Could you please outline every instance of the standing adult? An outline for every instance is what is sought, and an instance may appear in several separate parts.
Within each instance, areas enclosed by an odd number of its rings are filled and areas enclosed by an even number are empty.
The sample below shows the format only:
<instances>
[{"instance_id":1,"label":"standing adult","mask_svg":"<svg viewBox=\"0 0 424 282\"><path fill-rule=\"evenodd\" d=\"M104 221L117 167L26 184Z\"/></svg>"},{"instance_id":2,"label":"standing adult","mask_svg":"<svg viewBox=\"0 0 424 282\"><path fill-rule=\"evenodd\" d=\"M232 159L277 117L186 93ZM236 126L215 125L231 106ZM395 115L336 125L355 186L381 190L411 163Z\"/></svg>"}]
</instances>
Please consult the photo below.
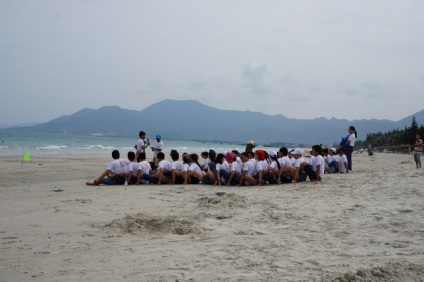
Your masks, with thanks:
<instances>
[{"instance_id":1,"label":"standing adult","mask_svg":"<svg viewBox=\"0 0 424 282\"><path fill-rule=\"evenodd\" d=\"M354 126L350 126L348 130L349 134L349 135L345 144L344 145L344 146L346 150L345 154L347 158L349 172L350 171L352 170L352 155L354 148L355 141L357 137L357 132Z\"/></svg>"},{"instance_id":2,"label":"standing adult","mask_svg":"<svg viewBox=\"0 0 424 282\"><path fill-rule=\"evenodd\" d=\"M140 131L139 134L139 138L135 146L136 152L136 157L138 157L140 153L145 153L145 150L150 144L149 140L145 141L146 134L144 131Z\"/></svg>"},{"instance_id":3,"label":"standing adult","mask_svg":"<svg viewBox=\"0 0 424 282\"><path fill-rule=\"evenodd\" d=\"M153 161L155 165L156 168L158 164L157 154L160 152L164 152L163 151L164 146L162 141L161 140L161 135L156 135L156 142L154 146L154 147L151 148L154 153Z\"/></svg>"}]
</instances>

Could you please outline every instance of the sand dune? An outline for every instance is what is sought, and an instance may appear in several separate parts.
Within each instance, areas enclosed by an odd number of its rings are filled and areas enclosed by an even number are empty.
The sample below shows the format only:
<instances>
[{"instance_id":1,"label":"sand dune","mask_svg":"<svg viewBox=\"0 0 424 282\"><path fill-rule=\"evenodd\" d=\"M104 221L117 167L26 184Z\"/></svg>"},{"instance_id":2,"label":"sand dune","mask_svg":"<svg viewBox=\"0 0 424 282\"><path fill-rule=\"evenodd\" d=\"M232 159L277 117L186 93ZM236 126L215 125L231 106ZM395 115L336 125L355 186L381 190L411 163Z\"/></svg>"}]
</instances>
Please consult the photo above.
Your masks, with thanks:
<instances>
[{"instance_id":1,"label":"sand dune","mask_svg":"<svg viewBox=\"0 0 424 282\"><path fill-rule=\"evenodd\" d=\"M22 164L18 158L2 157L0 177L1 209L0 234L1 246L0 281L55 280L133 281L424 281L424 201L423 170L415 170L415 165L401 162L413 158L408 155L380 154L370 157L365 155L354 155L354 172L346 175L326 175L322 183L304 183L257 187L219 187L196 185L155 186L151 185L131 186L126 190L121 186L85 186L85 181L95 179L104 169L111 156L33 156L31 162Z\"/></svg>"}]
</instances>

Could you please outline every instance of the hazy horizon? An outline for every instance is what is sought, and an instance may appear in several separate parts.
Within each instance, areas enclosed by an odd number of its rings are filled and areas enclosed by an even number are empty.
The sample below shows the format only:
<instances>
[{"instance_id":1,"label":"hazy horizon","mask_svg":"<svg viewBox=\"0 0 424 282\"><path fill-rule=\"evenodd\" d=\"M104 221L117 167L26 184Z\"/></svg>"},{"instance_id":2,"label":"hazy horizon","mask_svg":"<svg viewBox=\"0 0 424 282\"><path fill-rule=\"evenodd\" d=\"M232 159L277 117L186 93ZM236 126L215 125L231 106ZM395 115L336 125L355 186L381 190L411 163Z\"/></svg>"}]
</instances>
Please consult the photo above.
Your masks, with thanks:
<instances>
[{"instance_id":1,"label":"hazy horizon","mask_svg":"<svg viewBox=\"0 0 424 282\"><path fill-rule=\"evenodd\" d=\"M32 122L17 124L10 124L12 125L2 124L0 122L0 128L5 128L13 126L30 126L44 123L60 117L66 115L63 115L52 118L51 120L50 120L43 122ZM399 122L398 121L408 117L415 114L416 113L412 113L398 120L392 120L386 119L387 120L395 122ZM321 118L333 119L332 118L340 119L342 118L330 117L331 118L323 117L318 117L314 118L310 118L310 120ZM110 105L108 106L104 106L94 109L92 108L90 109L97 110L103 107L113 107L118 105ZM70 115L74 114L80 111L81 110L83 110L83 108L73 113L69 114ZM125 110L129 110L131 109L127 109L120 107L120 108ZM233 110L236 111L244 111L242 110ZM211 105L204 104L204 105L209 106ZM252 112L259 112L257 111L251 111ZM138 111L141 111L145 109L142 109ZM250 110L244 110L246 111L250 111ZM287 116L285 117L290 118L292 117L287 117ZM146 108L149 107L148 105ZM385 120L384 119L380 119L383 120ZM215 108L217 107L212 107ZM263 113L266 114L268 113ZM361 119L356 119L359 120Z\"/></svg>"}]
</instances>

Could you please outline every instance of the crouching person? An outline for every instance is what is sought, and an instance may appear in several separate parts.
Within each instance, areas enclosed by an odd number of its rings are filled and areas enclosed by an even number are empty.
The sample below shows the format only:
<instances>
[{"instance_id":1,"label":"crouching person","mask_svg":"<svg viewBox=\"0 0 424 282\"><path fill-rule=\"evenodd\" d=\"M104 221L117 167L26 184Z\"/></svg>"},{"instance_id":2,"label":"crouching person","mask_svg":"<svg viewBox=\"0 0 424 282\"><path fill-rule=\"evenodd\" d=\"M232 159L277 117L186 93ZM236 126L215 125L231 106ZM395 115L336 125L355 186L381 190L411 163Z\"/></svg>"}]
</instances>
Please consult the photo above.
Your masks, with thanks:
<instances>
[{"instance_id":1,"label":"crouching person","mask_svg":"<svg viewBox=\"0 0 424 282\"><path fill-rule=\"evenodd\" d=\"M236 186L241 186L245 185L248 186L253 186L258 184L257 180L254 178L255 172L255 165L252 160L249 159L248 153L244 152L245 153L241 153L240 157L243 163L243 166L241 174L239 184Z\"/></svg>"},{"instance_id":2,"label":"crouching person","mask_svg":"<svg viewBox=\"0 0 424 282\"><path fill-rule=\"evenodd\" d=\"M130 151L129 153L128 151L128 160L130 161L129 168L129 172L127 178L128 185L129 184L140 184L140 182L142 175L142 171L136 159L136 155L134 152Z\"/></svg>"},{"instance_id":3,"label":"crouching person","mask_svg":"<svg viewBox=\"0 0 424 282\"><path fill-rule=\"evenodd\" d=\"M237 156L231 152L227 152L224 157L226 161L227 161L229 165L229 166L228 170L223 167L219 170L219 175L224 179L227 186L233 185L237 185L239 183L241 174L241 169L238 162L236 161Z\"/></svg>"},{"instance_id":4,"label":"crouching person","mask_svg":"<svg viewBox=\"0 0 424 282\"><path fill-rule=\"evenodd\" d=\"M312 181L321 181L323 176L324 176L325 166L325 161L322 155L322 147L319 145L314 145L312 148L311 154L315 157L314 159L313 166L313 170L315 173L315 175L311 175L314 177L309 179Z\"/></svg>"},{"instance_id":5,"label":"crouching person","mask_svg":"<svg viewBox=\"0 0 424 282\"><path fill-rule=\"evenodd\" d=\"M295 163L294 168L295 166L294 182L302 182L306 181L307 177L309 177L309 179L314 179L316 178L316 174L312 167L305 159L302 155L303 151L303 150L299 149L295 149L292 153L295 159Z\"/></svg>"},{"instance_id":6,"label":"crouching person","mask_svg":"<svg viewBox=\"0 0 424 282\"><path fill-rule=\"evenodd\" d=\"M171 167L171 163L169 161L165 160L165 156L163 152L158 152L157 155L158 166L158 170L155 175L155 177L157 180L157 185L165 184L169 184L169 179L172 175Z\"/></svg>"}]
</instances>

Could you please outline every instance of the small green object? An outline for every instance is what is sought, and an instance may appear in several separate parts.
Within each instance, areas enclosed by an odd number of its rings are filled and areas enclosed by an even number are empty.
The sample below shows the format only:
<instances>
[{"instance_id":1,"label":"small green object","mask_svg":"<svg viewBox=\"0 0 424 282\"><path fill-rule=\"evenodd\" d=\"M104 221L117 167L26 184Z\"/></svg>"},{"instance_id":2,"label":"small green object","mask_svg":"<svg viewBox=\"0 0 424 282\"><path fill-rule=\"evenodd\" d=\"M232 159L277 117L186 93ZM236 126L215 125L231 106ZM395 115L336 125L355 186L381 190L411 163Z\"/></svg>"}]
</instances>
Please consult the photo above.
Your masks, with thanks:
<instances>
[{"instance_id":1,"label":"small green object","mask_svg":"<svg viewBox=\"0 0 424 282\"><path fill-rule=\"evenodd\" d=\"M30 153L28 153L24 152L22 158L22 162L25 161L30 161L31 157Z\"/></svg>"}]
</instances>

